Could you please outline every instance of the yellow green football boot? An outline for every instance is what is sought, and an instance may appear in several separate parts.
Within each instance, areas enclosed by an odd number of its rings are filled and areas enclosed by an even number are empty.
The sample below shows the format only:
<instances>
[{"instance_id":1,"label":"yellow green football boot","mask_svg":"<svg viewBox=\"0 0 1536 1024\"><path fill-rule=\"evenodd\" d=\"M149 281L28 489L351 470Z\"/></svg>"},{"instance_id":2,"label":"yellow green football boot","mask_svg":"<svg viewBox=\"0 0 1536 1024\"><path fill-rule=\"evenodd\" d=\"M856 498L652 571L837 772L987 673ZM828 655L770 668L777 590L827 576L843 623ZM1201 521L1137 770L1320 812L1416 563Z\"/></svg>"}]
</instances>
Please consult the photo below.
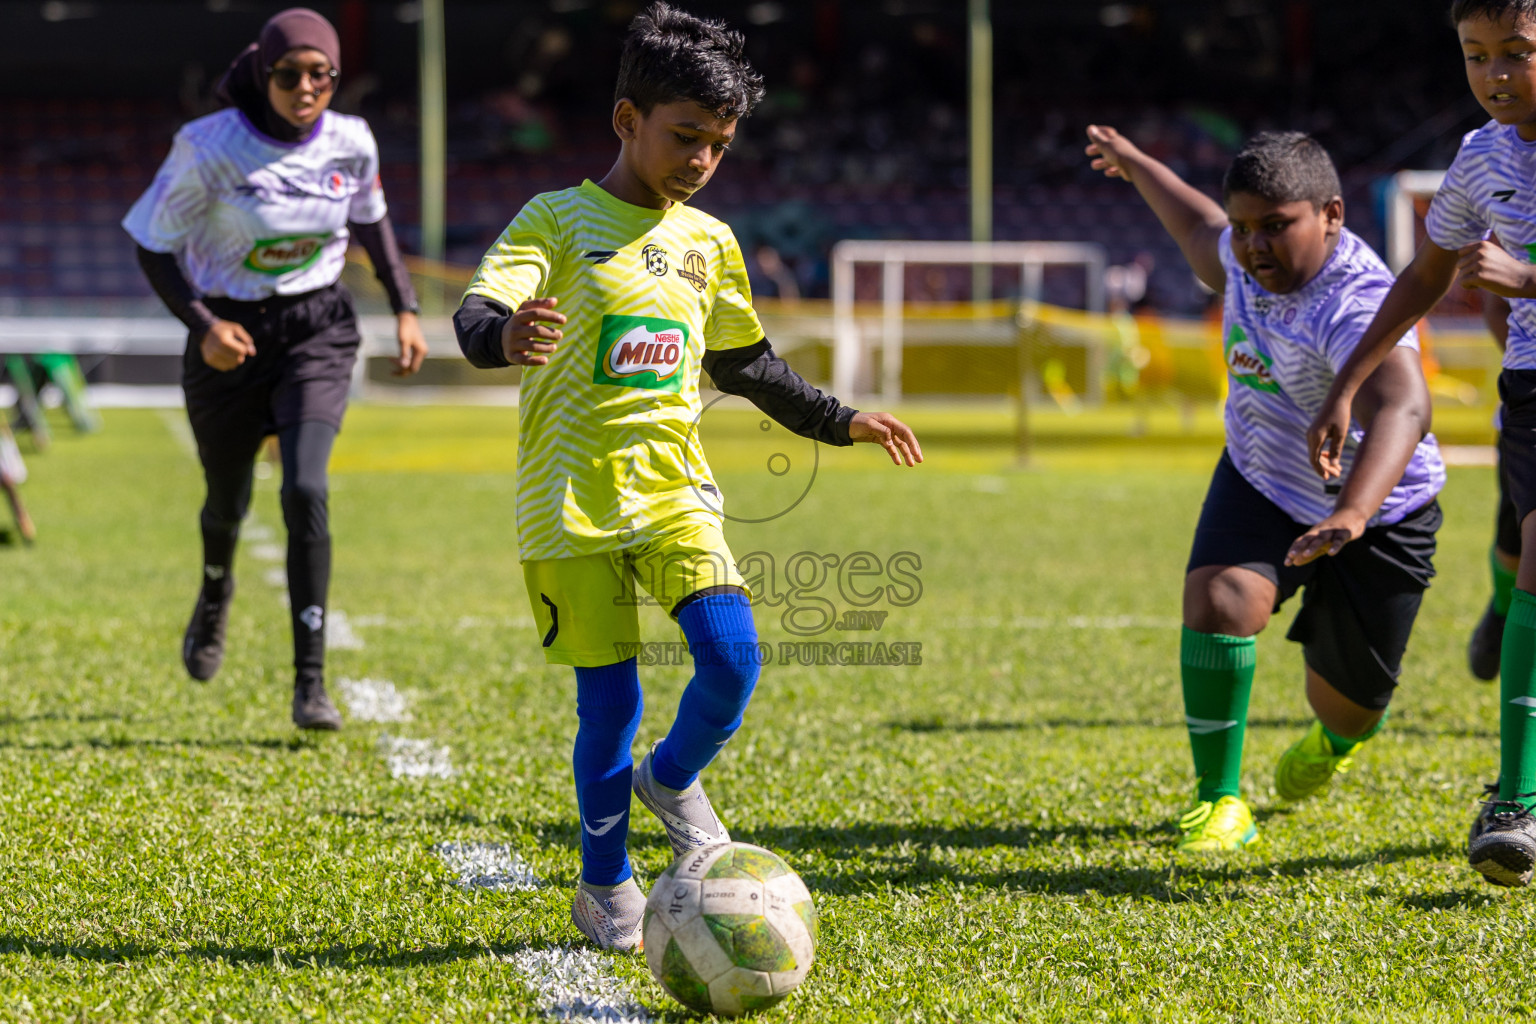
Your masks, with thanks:
<instances>
[{"instance_id":1,"label":"yellow green football boot","mask_svg":"<svg viewBox=\"0 0 1536 1024\"><path fill-rule=\"evenodd\" d=\"M1180 818L1179 827L1185 833L1175 849L1180 853L1226 852L1241 850L1257 842L1259 835L1250 810L1242 800L1233 796L1223 796L1217 801L1198 801Z\"/></svg>"},{"instance_id":2,"label":"yellow green football boot","mask_svg":"<svg viewBox=\"0 0 1536 1024\"><path fill-rule=\"evenodd\" d=\"M1353 764L1351 756L1365 740L1357 741L1348 754L1336 754L1319 721L1314 721L1306 734L1283 753L1276 767L1275 786L1278 794L1284 801L1298 801L1314 795L1326 789L1335 775L1345 774Z\"/></svg>"}]
</instances>

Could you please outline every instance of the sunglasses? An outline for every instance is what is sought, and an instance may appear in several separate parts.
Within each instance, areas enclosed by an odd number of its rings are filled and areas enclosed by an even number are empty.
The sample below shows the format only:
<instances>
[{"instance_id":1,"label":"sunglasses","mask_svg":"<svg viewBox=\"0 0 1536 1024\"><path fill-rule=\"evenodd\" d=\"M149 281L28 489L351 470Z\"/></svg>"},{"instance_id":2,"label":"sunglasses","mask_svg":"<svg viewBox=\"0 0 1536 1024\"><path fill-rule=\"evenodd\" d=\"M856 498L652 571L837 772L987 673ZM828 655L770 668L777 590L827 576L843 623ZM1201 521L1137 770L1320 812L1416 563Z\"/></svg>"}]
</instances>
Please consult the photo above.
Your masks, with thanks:
<instances>
[{"instance_id":1,"label":"sunglasses","mask_svg":"<svg viewBox=\"0 0 1536 1024\"><path fill-rule=\"evenodd\" d=\"M332 89L339 74L338 70L333 68L325 71L317 71L301 69L285 66L273 66L268 69L269 76L281 91L291 91L298 87L302 79L308 77L315 92L322 93Z\"/></svg>"}]
</instances>

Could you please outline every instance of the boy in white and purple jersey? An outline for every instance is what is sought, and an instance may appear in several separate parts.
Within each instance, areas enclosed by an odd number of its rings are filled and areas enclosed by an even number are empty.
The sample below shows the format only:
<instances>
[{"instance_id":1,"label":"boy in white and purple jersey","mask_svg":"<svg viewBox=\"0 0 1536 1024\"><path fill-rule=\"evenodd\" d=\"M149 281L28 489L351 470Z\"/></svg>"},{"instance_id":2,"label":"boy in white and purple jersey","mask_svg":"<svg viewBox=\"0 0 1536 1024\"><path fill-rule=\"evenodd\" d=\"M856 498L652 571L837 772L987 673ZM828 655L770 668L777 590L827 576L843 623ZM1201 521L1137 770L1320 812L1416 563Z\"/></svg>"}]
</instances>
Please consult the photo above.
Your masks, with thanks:
<instances>
[{"instance_id":1,"label":"boy in white and purple jersey","mask_svg":"<svg viewBox=\"0 0 1536 1024\"><path fill-rule=\"evenodd\" d=\"M1224 295L1223 344L1230 377L1225 416L1227 447L1215 470L1193 539L1184 585L1180 677L1198 788L1181 820L1180 852L1238 851L1259 838L1251 813L1239 793L1242 746L1255 663L1255 638L1282 603L1303 587L1306 596L1287 636L1303 645L1307 697L1318 718L1278 763L1274 782L1281 799L1296 800L1321 792L1383 723L1423 592L1431 579L1445 470L1429 426L1429 397L1412 332L1366 385L1370 398L1343 446L1344 484L1326 484L1309 467L1306 430L1393 280L1383 262L1344 226L1338 176L1324 148L1303 133L1265 133L1250 141L1226 171L1221 206L1108 127L1088 127L1093 167L1133 183L1179 245L1200 280Z\"/></svg>"},{"instance_id":2,"label":"boy in white and purple jersey","mask_svg":"<svg viewBox=\"0 0 1536 1024\"><path fill-rule=\"evenodd\" d=\"M1334 512L1340 486L1325 482L1312 470L1303 438L1315 412L1394 279L1380 257L1347 228L1341 228L1333 252L1317 275L1294 291L1276 296L1245 274L1232 251L1230 226L1220 237L1218 249L1227 281L1223 313L1223 341L1231 382L1225 409L1226 447L1231 463L1245 480L1300 524L1321 522ZM1417 445L1406 469L1371 520L1372 525L1395 523L1430 502L1445 484L1445 470L1433 435L1426 435ZM1344 472L1353 464L1364 431L1354 423L1344 451ZM1418 351L1417 333L1410 329L1398 345Z\"/></svg>"},{"instance_id":3,"label":"boy in white and purple jersey","mask_svg":"<svg viewBox=\"0 0 1536 1024\"><path fill-rule=\"evenodd\" d=\"M1348 363L1342 368L1308 433L1309 448L1316 472L1326 477L1340 472L1339 444L1367 379L1390 353L1406 327L1425 315L1454 283L1508 298L1507 337L1499 388L1504 407L1499 437L1501 470L1520 525L1519 563L1504 625L1499 659L1501 772L1494 797L1484 803L1469 833L1468 862L1491 883L1514 886L1529 885L1536 865L1536 697L1536 503L1536 266L1536 88L1536 0L1454 0L1451 6L1469 87L1493 121L1467 135L1430 207L1424 244L1388 294Z\"/></svg>"}]
</instances>

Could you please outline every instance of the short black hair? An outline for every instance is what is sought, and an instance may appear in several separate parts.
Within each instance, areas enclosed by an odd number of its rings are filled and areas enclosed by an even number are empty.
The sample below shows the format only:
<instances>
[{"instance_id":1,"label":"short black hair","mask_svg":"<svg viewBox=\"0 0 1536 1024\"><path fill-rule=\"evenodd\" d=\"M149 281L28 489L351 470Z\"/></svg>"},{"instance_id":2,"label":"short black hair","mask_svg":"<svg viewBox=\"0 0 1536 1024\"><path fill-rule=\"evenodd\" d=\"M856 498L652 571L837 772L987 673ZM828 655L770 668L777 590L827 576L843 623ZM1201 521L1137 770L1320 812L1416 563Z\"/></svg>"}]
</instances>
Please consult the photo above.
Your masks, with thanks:
<instances>
[{"instance_id":1,"label":"short black hair","mask_svg":"<svg viewBox=\"0 0 1536 1024\"><path fill-rule=\"evenodd\" d=\"M1326 149L1310 135L1297 131L1262 132L1249 140L1233 159L1223 177L1222 192L1224 202L1237 192L1249 193L1276 204L1307 200L1318 210L1331 200L1342 195L1342 186L1336 169Z\"/></svg>"},{"instance_id":2,"label":"short black hair","mask_svg":"<svg viewBox=\"0 0 1536 1024\"><path fill-rule=\"evenodd\" d=\"M1536 0L1453 0L1450 10L1450 19L1453 25L1472 18L1486 18L1493 21L1498 21L1506 15L1536 19Z\"/></svg>"},{"instance_id":3,"label":"short black hair","mask_svg":"<svg viewBox=\"0 0 1536 1024\"><path fill-rule=\"evenodd\" d=\"M663 2L656 2L634 18L624 43L614 101L627 97L645 115L658 104L690 100L724 120L744 118L764 95L763 79L744 57L745 37L719 21L701 19Z\"/></svg>"}]
</instances>

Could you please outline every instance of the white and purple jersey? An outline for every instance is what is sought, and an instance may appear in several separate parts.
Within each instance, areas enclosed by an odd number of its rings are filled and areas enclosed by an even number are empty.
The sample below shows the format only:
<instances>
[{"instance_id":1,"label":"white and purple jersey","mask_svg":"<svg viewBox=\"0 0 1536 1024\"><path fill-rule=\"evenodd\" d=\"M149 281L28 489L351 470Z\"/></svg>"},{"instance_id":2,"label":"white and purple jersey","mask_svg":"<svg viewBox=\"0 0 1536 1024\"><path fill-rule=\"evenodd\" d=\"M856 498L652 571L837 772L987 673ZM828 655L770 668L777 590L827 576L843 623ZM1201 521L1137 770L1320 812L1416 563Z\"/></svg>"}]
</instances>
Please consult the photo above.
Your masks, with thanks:
<instances>
[{"instance_id":1,"label":"white and purple jersey","mask_svg":"<svg viewBox=\"0 0 1536 1024\"><path fill-rule=\"evenodd\" d=\"M237 108L228 108L184 124L150 188L136 202L121 224L140 246L157 253L175 253L188 280L200 295L245 300L303 293L332 285L340 276L348 243L347 222L376 223L388 212L379 180L378 146L364 119L326 111L309 138L289 145L260 134Z\"/></svg>"},{"instance_id":2,"label":"white and purple jersey","mask_svg":"<svg viewBox=\"0 0 1536 1024\"><path fill-rule=\"evenodd\" d=\"M1500 245L1518 262L1536 262L1536 143L1521 140L1515 127L1492 122L1465 135L1457 155L1432 201L1425 222L1428 239L1443 249L1454 250L1478 242L1494 232ZM1536 369L1536 299L1510 298L1509 335L1502 364L1508 369Z\"/></svg>"},{"instance_id":3,"label":"white and purple jersey","mask_svg":"<svg viewBox=\"0 0 1536 1024\"><path fill-rule=\"evenodd\" d=\"M1225 410L1226 444L1235 467L1247 481L1300 524L1313 525L1333 513L1336 504L1337 480L1327 484L1311 469L1306 433L1339 371L1353 351L1394 281L1384 263L1360 238L1344 228L1333 253L1318 274L1299 289L1285 294L1270 293L1248 277L1230 248L1230 227L1220 238L1219 252L1226 275L1223 322L1223 348L1229 372L1229 392ZM1431 500L1445 484L1445 469L1433 434L1420 441L1409 466L1369 525L1396 523ZM1343 451L1343 472L1347 476L1364 432L1353 423ZM1410 330L1398 344L1418 351L1417 333Z\"/></svg>"}]
</instances>

